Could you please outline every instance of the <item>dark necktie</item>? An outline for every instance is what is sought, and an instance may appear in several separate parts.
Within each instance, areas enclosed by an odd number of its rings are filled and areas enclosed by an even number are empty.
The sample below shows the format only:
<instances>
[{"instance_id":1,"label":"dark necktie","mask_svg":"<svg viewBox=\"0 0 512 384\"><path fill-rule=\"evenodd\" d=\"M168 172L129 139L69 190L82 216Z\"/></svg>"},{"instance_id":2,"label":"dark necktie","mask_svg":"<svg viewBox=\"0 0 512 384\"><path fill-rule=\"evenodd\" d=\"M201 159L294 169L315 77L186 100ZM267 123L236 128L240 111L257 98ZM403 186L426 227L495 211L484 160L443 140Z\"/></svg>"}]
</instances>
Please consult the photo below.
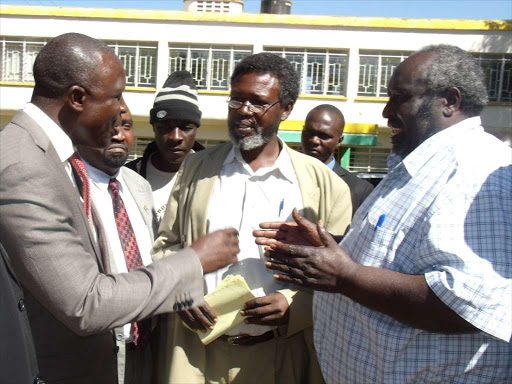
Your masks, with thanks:
<instances>
[{"instance_id":1,"label":"dark necktie","mask_svg":"<svg viewBox=\"0 0 512 384\"><path fill-rule=\"evenodd\" d=\"M95 228L91 212L90 184L89 179L84 162L81 159L76 152L68 159L68 160L80 178L82 185L81 192L83 203L84 209L91 229L95 234Z\"/></svg>"},{"instance_id":2,"label":"dark necktie","mask_svg":"<svg viewBox=\"0 0 512 384\"><path fill-rule=\"evenodd\" d=\"M114 178L109 180L109 187L111 194L113 205L114 216L119 237L124 254L126 265L129 272L136 269L144 266L142 260L136 238L123 201L120 195L119 188L119 182ZM134 335L134 344L139 348L143 348L149 337L151 328L151 321L147 319L142 321L133 323Z\"/></svg>"}]
</instances>

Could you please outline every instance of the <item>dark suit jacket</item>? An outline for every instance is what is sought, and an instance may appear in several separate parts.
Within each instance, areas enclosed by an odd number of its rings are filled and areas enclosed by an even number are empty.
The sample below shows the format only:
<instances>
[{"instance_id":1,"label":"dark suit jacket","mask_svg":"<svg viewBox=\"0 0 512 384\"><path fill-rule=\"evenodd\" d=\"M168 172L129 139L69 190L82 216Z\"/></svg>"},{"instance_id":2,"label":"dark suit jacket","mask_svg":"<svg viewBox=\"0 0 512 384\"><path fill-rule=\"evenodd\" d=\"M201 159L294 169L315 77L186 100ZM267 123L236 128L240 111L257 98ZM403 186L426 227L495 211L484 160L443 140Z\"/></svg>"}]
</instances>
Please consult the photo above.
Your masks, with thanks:
<instances>
[{"instance_id":1,"label":"dark suit jacket","mask_svg":"<svg viewBox=\"0 0 512 384\"><path fill-rule=\"evenodd\" d=\"M200 261L194 251L189 248L173 257L129 273L106 275L100 251L88 223L80 197L48 137L35 121L22 111L17 113L10 124L0 131L0 240L10 257L12 266L25 292L25 302L34 339L41 378L48 383L57 382L71 384L84 383L111 384L116 382L116 348L112 328L151 316L172 311L173 307L203 304L203 285Z\"/></svg>"},{"instance_id":2,"label":"dark suit jacket","mask_svg":"<svg viewBox=\"0 0 512 384\"><path fill-rule=\"evenodd\" d=\"M349 187L351 195L353 208L352 215L353 217L357 210L366 198L374 189L373 185L366 181L360 178L341 167L336 161L332 170L345 181Z\"/></svg>"},{"instance_id":3,"label":"dark suit jacket","mask_svg":"<svg viewBox=\"0 0 512 384\"><path fill-rule=\"evenodd\" d=\"M2 245L0 243L0 251L1 255L0 266L0 308L1 312L0 319L0 382L3 384L25 384L34 383L37 377L38 370L35 350L27 314L24 302L23 291L12 269L7 255Z\"/></svg>"}]
</instances>

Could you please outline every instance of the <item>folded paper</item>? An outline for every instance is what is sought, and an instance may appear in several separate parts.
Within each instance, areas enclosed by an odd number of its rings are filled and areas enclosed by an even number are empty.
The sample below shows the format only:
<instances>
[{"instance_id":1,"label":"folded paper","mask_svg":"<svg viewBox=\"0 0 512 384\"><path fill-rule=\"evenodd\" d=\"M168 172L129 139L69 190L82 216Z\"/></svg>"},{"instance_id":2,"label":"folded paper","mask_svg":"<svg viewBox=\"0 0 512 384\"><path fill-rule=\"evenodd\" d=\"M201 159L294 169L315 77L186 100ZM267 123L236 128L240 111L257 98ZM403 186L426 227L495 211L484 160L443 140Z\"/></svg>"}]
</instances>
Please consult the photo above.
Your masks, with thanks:
<instances>
[{"instance_id":1,"label":"folded paper","mask_svg":"<svg viewBox=\"0 0 512 384\"><path fill-rule=\"evenodd\" d=\"M240 275L228 275L217 287L214 291L205 296L205 301L215 311L218 320L213 329L206 332L196 332L204 345L207 345L231 329L243 322L244 317L239 314L246 302L255 298L248 286L244 278Z\"/></svg>"}]
</instances>

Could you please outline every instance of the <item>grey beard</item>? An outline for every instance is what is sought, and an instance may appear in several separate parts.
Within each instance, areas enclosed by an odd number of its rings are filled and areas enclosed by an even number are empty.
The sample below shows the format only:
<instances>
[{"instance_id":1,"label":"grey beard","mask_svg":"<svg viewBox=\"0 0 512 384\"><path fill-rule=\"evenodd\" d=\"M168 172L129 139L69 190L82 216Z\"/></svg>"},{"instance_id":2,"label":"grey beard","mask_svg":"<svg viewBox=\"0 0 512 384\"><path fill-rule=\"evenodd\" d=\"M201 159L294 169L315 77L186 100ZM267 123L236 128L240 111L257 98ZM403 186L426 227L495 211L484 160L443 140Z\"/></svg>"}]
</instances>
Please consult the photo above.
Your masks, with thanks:
<instances>
[{"instance_id":1,"label":"grey beard","mask_svg":"<svg viewBox=\"0 0 512 384\"><path fill-rule=\"evenodd\" d=\"M235 147L242 151L249 151L254 149L259 148L267 144L270 140L273 135L267 136L262 135L262 131L261 127L255 128L256 132L253 136L245 136L241 138L237 137L230 129L229 134L231 141Z\"/></svg>"}]
</instances>

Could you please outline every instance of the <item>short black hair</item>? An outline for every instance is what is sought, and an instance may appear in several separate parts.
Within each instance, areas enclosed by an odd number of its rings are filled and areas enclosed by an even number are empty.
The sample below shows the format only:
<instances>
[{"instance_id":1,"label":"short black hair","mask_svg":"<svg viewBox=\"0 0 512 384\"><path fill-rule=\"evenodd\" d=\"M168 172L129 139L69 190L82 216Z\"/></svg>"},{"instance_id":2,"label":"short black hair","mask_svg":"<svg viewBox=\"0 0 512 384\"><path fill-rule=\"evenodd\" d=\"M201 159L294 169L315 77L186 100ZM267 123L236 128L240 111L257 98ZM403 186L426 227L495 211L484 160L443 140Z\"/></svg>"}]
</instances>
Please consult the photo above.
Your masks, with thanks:
<instances>
[{"instance_id":1,"label":"short black hair","mask_svg":"<svg viewBox=\"0 0 512 384\"><path fill-rule=\"evenodd\" d=\"M343 133L345 123L345 119L344 116L340 110L336 107L330 104L321 104L310 110L307 116L306 115L306 120L314 113L326 112L333 116L335 116L339 118L342 123L342 124L339 130L340 137Z\"/></svg>"},{"instance_id":2,"label":"short black hair","mask_svg":"<svg viewBox=\"0 0 512 384\"><path fill-rule=\"evenodd\" d=\"M264 52L262 53L254 54L247 57L237 64L231 77L231 87L241 76L251 72L264 73L272 73L278 78L280 87L279 93L279 97L281 101L281 105L285 106L297 100L299 93L299 79L296 71L288 60L273 53Z\"/></svg>"},{"instance_id":3,"label":"short black hair","mask_svg":"<svg viewBox=\"0 0 512 384\"><path fill-rule=\"evenodd\" d=\"M56 98L61 97L72 85L78 85L88 89L94 88L96 77L94 71L98 69L98 65L104 53L110 53L114 54L114 51L103 42L82 34L76 33L66 33L50 40L41 50L37 56L34 63L33 72L35 83L34 93L49 98Z\"/></svg>"}]
</instances>

